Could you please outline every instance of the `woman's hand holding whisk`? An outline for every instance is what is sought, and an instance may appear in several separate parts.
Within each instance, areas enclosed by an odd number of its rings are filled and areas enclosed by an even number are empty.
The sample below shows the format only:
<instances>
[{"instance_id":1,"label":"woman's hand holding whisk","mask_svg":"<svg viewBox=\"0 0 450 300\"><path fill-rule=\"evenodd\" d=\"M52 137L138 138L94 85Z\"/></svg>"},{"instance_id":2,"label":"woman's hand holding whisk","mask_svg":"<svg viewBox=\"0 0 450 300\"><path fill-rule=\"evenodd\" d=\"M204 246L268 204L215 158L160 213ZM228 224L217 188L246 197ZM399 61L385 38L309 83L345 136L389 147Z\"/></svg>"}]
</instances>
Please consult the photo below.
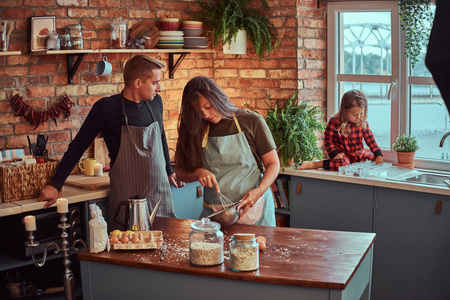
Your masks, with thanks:
<instances>
[{"instance_id":1,"label":"woman's hand holding whisk","mask_svg":"<svg viewBox=\"0 0 450 300\"><path fill-rule=\"evenodd\" d=\"M256 188L251 190L245 194L243 198L239 201L240 203L237 207L238 210L241 210L239 218L240 219L243 217L248 210L250 208L259 200L264 193L259 187Z\"/></svg>"},{"instance_id":2,"label":"woman's hand holding whisk","mask_svg":"<svg viewBox=\"0 0 450 300\"><path fill-rule=\"evenodd\" d=\"M205 187L213 188L214 187L217 193L220 193L220 189L216 179L214 175L209 171L205 169L200 169L199 174L199 179L198 179L202 186Z\"/></svg>"}]
</instances>

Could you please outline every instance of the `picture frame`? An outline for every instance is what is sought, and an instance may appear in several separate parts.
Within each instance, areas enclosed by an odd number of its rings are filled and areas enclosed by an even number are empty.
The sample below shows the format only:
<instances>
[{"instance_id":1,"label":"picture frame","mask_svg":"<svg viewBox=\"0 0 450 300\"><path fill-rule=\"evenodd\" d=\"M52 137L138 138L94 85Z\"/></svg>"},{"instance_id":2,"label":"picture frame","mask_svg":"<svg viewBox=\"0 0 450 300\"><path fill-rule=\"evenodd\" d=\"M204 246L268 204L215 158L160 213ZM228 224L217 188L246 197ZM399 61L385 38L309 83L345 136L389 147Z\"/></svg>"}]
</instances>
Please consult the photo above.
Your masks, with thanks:
<instances>
[{"instance_id":1,"label":"picture frame","mask_svg":"<svg viewBox=\"0 0 450 300\"><path fill-rule=\"evenodd\" d=\"M30 39L30 48L31 52L39 51L43 51L47 50L47 39L51 31L56 30L56 16L44 16L40 17L31 17L30 20L31 24Z\"/></svg>"}]
</instances>

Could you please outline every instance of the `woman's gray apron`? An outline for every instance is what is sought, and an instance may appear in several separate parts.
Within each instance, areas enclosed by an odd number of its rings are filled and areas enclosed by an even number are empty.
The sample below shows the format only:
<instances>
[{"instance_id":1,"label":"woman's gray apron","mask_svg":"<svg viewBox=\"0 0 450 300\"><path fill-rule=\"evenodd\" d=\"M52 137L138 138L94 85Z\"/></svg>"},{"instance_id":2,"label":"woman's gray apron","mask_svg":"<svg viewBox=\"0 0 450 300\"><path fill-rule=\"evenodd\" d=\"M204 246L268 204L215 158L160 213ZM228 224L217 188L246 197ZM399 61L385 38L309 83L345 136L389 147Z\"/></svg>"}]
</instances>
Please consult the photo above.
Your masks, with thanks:
<instances>
[{"instance_id":1,"label":"woman's gray apron","mask_svg":"<svg viewBox=\"0 0 450 300\"><path fill-rule=\"evenodd\" d=\"M121 95L122 116L124 123L121 129L121 141L118 155L109 173L110 179L110 189L109 202L110 212L109 225L111 230L123 227L111 219L120 201L125 201L131 197L137 195L148 198L149 208L151 212L158 201L158 199L163 199L158 211L157 216L170 217L175 217L173 206L173 201L167 174L166 169L166 164L162 144L160 127L149 105L146 100L145 104L149 110L154 122L147 127L143 127L129 126L125 111L124 100ZM125 210L121 209L118 219L125 220Z\"/></svg>"},{"instance_id":2,"label":"woman's gray apron","mask_svg":"<svg viewBox=\"0 0 450 300\"><path fill-rule=\"evenodd\" d=\"M262 176L247 140L244 132L242 132L236 117L233 117L239 133L221 137L208 137L208 131L205 136L206 142L203 143L204 150L204 163L205 168L212 172L218 181L221 193L234 202L238 201L249 191L257 187ZM272 193L269 188L259 201L264 200L264 207L261 216L255 225L275 226L275 207ZM213 213L211 206L221 204L217 193L214 188L210 188L204 187L204 205L201 217L205 217Z\"/></svg>"}]
</instances>

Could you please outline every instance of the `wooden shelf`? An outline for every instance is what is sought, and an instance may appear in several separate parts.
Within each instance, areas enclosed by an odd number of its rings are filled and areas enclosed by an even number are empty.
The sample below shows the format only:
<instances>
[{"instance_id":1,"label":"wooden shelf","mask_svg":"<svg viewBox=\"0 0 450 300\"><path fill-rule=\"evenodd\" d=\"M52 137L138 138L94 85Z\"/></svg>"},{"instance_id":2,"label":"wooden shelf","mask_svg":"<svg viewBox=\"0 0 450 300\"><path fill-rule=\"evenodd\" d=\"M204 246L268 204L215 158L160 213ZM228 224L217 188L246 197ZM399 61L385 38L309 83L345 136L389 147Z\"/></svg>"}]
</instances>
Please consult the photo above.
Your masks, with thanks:
<instances>
[{"instance_id":1,"label":"wooden shelf","mask_svg":"<svg viewBox=\"0 0 450 300\"><path fill-rule=\"evenodd\" d=\"M90 53L99 53L103 54L112 53L169 53L169 78L173 79L174 74L183 60L187 54L194 53L212 53L215 51L212 49L83 49L79 50L49 50L30 53L36 55L67 55L68 73L68 83L71 84L73 83L73 77L77 70L85 55L87 55ZM174 54L179 54L178 60L174 62ZM77 57L76 61L73 60L76 55Z\"/></svg>"},{"instance_id":2,"label":"wooden shelf","mask_svg":"<svg viewBox=\"0 0 450 300\"><path fill-rule=\"evenodd\" d=\"M51 50L36 52L34 53L42 55L61 54L77 54L88 53L86 54L93 53L130 53L172 53L176 54L185 53L189 54L190 53L211 53L216 50L210 49L158 49L153 49L93 49L71 50Z\"/></svg>"},{"instance_id":3,"label":"wooden shelf","mask_svg":"<svg viewBox=\"0 0 450 300\"><path fill-rule=\"evenodd\" d=\"M0 52L0 56L7 56L16 55L20 55L23 53L20 51L8 51L4 52Z\"/></svg>"}]
</instances>

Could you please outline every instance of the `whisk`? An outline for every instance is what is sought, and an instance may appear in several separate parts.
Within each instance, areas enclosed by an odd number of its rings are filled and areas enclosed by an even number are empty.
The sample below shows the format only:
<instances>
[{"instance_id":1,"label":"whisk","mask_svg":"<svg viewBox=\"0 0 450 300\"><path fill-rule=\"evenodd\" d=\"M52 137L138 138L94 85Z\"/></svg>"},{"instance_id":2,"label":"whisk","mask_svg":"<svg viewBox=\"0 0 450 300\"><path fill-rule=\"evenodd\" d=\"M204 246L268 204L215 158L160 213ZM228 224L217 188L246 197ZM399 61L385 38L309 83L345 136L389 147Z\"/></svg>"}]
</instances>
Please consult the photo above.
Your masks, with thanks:
<instances>
[{"instance_id":1,"label":"whisk","mask_svg":"<svg viewBox=\"0 0 450 300\"><path fill-rule=\"evenodd\" d=\"M228 208L234 204L234 202L229 199L223 194L220 191L217 195L218 198L222 206L222 209Z\"/></svg>"}]
</instances>

